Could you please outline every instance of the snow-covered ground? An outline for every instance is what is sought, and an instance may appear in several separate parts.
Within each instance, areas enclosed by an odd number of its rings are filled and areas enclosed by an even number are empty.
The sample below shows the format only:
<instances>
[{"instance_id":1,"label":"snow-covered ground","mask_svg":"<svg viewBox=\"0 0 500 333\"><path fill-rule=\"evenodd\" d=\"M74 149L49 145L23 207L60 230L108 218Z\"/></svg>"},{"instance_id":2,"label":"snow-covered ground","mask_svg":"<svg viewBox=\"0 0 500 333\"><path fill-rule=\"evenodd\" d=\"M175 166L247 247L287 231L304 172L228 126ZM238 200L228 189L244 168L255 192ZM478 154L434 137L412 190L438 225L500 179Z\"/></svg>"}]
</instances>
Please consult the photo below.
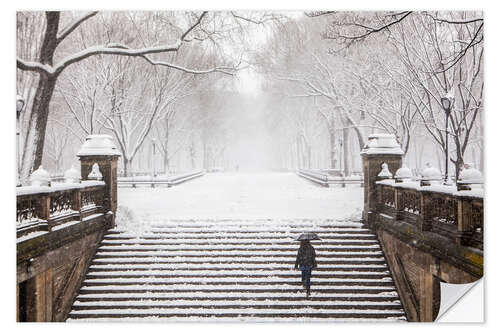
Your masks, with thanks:
<instances>
[{"instance_id":1,"label":"snow-covered ground","mask_svg":"<svg viewBox=\"0 0 500 333\"><path fill-rule=\"evenodd\" d=\"M363 189L357 185L351 185L347 187L324 188L316 185L292 173L220 173L209 174L181 185L169 188L118 188L118 203L120 207L117 218L118 226L126 229L138 223L147 224L169 219L295 219L308 218L315 219L358 220L361 214L363 199Z\"/></svg>"}]
</instances>

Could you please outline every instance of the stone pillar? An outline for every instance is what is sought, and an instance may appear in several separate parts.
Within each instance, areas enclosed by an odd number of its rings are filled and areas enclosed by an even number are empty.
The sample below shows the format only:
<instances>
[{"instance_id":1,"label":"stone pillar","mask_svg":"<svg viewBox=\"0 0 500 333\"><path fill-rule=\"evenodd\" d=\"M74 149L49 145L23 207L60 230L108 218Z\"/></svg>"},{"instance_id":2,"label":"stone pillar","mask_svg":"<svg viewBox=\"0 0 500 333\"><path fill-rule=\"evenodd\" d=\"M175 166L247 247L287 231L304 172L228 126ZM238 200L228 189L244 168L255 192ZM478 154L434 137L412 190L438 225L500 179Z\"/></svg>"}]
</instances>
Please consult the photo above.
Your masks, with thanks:
<instances>
[{"instance_id":1,"label":"stone pillar","mask_svg":"<svg viewBox=\"0 0 500 333\"><path fill-rule=\"evenodd\" d=\"M371 224L372 214L370 214L376 210L376 192L375 183L378 179L377 176L382 169L382 164L386 163L391 174L395 174L398 169L402 167L402 160L403 152L400 146L397 142L393 134L371 134L368 139L369 140L361 152L364 178L364 203L362 219L366 223Z\"/></svg>"},{"instance_id":2,"label":"stone pillar","mask_svg":"<svg viewBox=\"0 0 500 333\"><path fill-rule=\"evenodd\" d=\"M113 226L114 224L114 216L116 212L117 204L117 169L118 159L121 155L118 151L110 135L89 135L77 154L81 163L81 177L83 181L88 180L88 176L91 171L94 164L97 163L105 184L105 201L104 205L106 210L113 212Z\"/></svg>"}]
</instances>

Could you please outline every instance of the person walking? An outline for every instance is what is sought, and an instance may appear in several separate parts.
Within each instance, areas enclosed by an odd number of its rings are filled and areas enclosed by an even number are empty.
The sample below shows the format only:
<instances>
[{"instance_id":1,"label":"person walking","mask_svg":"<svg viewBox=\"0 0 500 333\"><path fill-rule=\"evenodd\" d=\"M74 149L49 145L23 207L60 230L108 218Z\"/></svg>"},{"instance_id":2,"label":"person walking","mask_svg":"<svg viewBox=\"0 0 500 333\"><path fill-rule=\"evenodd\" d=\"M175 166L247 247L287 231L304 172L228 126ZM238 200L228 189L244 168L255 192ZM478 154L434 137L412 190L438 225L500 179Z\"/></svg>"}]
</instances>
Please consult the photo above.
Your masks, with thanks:
<instances>
[{"instance_id":1,"label":"person walking","mask_svg":"<svg viewBox=\"0 0 500 333\"><path fill-rule=\"evenodd\" d=\"M317 267L315 250L308 239L301 241L298 251L295 264L295 269L300 269L302 272L302 283L306 291L306 297L310 297L310 281L312 269Z\"/></svg>"}]
</instances>

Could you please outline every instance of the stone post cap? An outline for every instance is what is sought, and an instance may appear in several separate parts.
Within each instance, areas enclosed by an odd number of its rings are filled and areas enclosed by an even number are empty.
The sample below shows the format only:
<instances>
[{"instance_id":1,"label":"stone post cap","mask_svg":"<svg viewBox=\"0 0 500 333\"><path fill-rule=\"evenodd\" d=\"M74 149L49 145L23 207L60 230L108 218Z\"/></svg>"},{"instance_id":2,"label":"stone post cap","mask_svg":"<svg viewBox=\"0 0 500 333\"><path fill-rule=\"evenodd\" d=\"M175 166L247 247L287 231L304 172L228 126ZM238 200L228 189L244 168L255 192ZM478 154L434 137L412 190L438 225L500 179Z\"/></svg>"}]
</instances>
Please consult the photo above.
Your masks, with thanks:
<instances>
[{"instance_id":1,"label":"stone post cap","mask_svg":"<svg viewBox=\"0 0 500 333\"><path fill-rule=\"evenodd\" d=\"M434 167L429 163L428 164L427 162L426 167L422 172L421 175L421 179L423 180L430 181L441 180L442 178L441 172L436 168Z\"/></svg>"},{"instance_id":2,"label":"stone post cap","mask_svg":"<svg viewBox=\"0 0 500 333\"><path fill-rule=\"evenodd\" d=\"M76 155L79 157L88 156L121 156L113 141L113 138L109 135L99 134L97 135L88 135L85 141L80 149Z\"/></svg>"},{"instance_id":3,"label":"stone post cap","mask_svg":"<svg viewBox=\"0 0 500 333\"><path fill-rule=\"evenodd\" d=\"M64 178L66 183L79 183L81 178L80 173L75 169L73 165L72 165L70 169L67 170L64 174Z\"/></svg>"},{"instance_id":4,"label":"stone post cap","mask_svg":"<svg viewBox=\"0 0 500 333\"><path fill-rule=\"evenodd\" d=\"M368 142L365 146L361 152L361 155L381 155L385 154L394 155L403 155L404 153L401 148L399 144L396 140L396 138L394 134L379 133L369 134Z\"/></svg>"},{"instance_id":5,"label":"stone post cap","mask_svg":"<svg viewBox=\"0 0 500 333\"><path fill-rule=\"evenodd\" d=\"M50 174L44 169L43 168L41 164L38 169L33 172L30 177L31 185L34 186L50 186L50 179L51 181Z\"/></svg>"},{"instance_id":6,"label":"stone post cap","mask_svg":"<svg viewBox=\"0 0 500 333\"><path fill-rule=\"evenodd\" d=\"M471 163L466 163L465 165L464 163L464 168L460 173L458 183L471 184L480 184L484 183L482 173L478 170L473 167Z\"/></svg>"}]
</instances>

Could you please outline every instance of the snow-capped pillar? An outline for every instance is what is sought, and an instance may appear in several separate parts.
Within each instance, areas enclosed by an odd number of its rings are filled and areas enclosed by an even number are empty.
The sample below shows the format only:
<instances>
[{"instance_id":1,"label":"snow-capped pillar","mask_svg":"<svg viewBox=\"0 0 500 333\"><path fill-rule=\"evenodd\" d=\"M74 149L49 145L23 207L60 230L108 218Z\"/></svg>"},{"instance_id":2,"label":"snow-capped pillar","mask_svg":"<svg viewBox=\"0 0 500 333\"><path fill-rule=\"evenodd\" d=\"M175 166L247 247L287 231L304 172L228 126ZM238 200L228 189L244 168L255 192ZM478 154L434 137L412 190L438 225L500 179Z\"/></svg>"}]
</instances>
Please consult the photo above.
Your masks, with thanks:
<instances>
[{"instance_id":1,"label":"snow-capped pillar","mask_svg":"<svg viewBox=\"0 0 500 333\"><path fill-rule=\"evenodd\" d=\"M376 190L375 183L384 163L387 163L387 169L391 174L395 174L398 169L402 167L402 160L403 152L394 135L392 134L371 134L368 139L368 142L361 152L363 165L364 181L364 196L363 221L369 224L371 221L371 213L376 210Z\"/></svg>"},{"instance_id":2,"label":"snow-capped pillar","mask_svg":"<svg viewBox=\"0 0 500 333\"><path fill-rule=\"evenodd\" d=\"M77 154L81 163L81 174L82 180L89 180L89 174L92 174L94 164L97 164L99 170L102 175L102 179L105 183L105 194L106 192L105 205L107 210L113 212L113 224L117 206L117 171L118 159L121 155L117 149L110 135L89 135Z\"/></svg>"}]
</instances>

